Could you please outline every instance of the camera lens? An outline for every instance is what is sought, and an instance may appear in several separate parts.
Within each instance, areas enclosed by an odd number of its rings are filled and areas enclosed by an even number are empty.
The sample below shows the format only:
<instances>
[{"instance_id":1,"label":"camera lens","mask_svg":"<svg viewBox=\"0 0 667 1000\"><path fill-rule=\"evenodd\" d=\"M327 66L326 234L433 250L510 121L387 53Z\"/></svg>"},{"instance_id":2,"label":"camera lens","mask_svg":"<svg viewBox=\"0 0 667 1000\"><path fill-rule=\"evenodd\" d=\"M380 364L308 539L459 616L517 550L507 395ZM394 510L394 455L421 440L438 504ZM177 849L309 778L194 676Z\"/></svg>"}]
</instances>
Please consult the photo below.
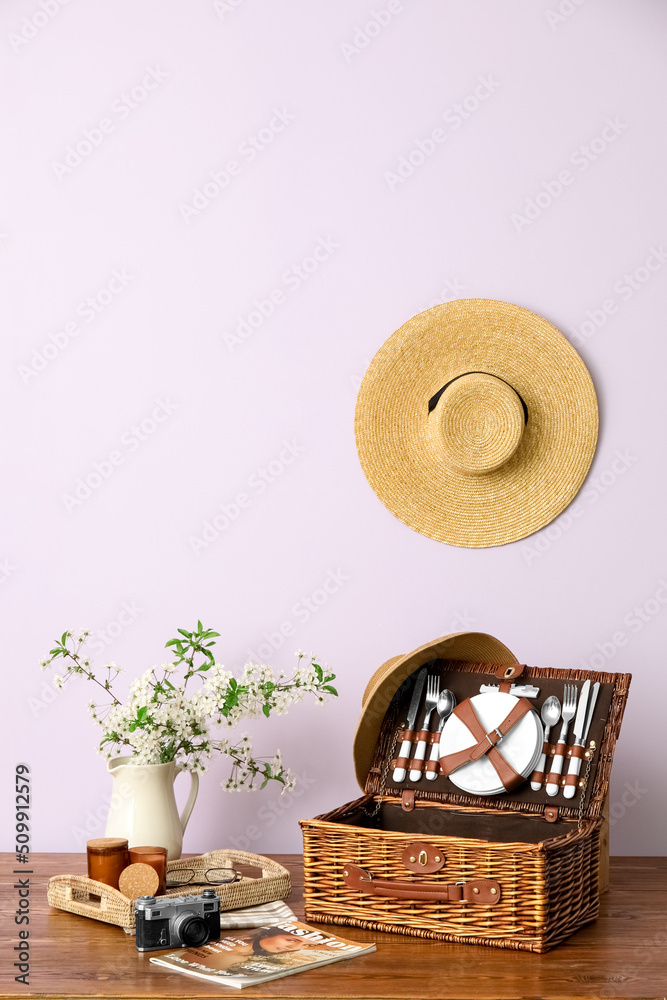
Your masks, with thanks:
<instances>
[{"instance_id":1,"label":"camera lens","mask_svg":"<svg viewBox=\"0 0 667 1000\"><path fill-rule=\"evenodd\" d=\"M193 916L183 922L179 929L183 943L187 946L196 947L201 945L208 941L209 935L208 927L205 921L201 917Z\"/></svg>"}]
</instances>

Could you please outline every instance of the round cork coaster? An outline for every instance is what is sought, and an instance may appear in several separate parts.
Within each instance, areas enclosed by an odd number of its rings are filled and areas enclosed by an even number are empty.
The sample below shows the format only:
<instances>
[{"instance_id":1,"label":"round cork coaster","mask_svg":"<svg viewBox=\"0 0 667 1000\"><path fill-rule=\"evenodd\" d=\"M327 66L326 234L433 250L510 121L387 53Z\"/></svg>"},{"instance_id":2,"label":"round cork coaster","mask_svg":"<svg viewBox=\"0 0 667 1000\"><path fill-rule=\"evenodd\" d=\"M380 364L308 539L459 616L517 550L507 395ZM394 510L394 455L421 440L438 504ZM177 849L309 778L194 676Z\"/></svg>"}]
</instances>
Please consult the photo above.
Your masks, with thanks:
<instances>
[{"instance_id":1,"label":"round cork coaster","mask_svg":"<svg viewBox=\"0 0 667 1000\"><path fill-rule=\"evenodd\" d=\"M125 868L121 873L118 880L119 891L126 897L133 900L141 896L151 896L155 894L159 885L159 877L155 869L146 863L134 863Z\"/></svg>"}]
</instances>

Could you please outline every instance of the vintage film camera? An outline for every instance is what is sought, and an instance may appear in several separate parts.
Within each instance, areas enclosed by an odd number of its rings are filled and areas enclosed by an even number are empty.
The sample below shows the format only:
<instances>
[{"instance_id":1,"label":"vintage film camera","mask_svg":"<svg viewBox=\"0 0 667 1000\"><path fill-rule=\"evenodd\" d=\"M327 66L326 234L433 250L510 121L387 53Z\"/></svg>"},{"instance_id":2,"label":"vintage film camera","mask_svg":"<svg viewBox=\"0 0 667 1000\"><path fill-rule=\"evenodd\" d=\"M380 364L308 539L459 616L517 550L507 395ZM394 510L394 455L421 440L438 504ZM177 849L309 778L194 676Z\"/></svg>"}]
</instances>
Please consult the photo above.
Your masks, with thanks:
<instances>
[{"instance_id":1,"label":"vintage film camera","mask_svg":"<svg viewBox=\"0 0 667 1000\"><path fill-rule=\"evenodd\" d=\"M214 890L206 889L199 895L171 897L142 896L135 900L135 942L138 951L149 951L180 947L197 947L220 938L220 901Z\"/></svg>"}]
</instances>

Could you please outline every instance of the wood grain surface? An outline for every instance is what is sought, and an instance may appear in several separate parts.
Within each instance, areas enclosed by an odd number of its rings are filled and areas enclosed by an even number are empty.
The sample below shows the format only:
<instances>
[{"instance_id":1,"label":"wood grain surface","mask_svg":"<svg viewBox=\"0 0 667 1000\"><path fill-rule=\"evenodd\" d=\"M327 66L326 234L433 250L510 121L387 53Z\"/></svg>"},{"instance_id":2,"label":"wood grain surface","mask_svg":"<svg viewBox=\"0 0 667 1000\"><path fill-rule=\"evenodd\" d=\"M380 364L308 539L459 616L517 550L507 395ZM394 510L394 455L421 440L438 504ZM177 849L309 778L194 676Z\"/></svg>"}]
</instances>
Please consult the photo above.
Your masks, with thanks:
<instances>
[{"instance_id":1,"label":"wood grain surface","mask_svg":"<svg viewBox=\"0 0 667 1000\"><path fill-rule=\"evenodd\" d=\"M244 998L260 997L397 1000L586 1000L665 1000L667 996L667 858L611 858L610 891L602 897L600 919L545 956L541 955L433 942L342 927L329 929L351 940L378 943L376 953L240 991ZM18 927L13 923L18 897L13 880L28 877L24 872L14 877L14 854L0 854L2 877L2 976L0 996L13 998L110 997L137 1000L145 998L187 998L238 995L236 991L159 969L135 949L133 938L118 928L50 908L46 901L46 882L52 874L86 872L86 855L60 854L30 856L30 866L30 986L14 982ZM289 905L302 918L302 867L299 855L275 855L292 872L294 889Z\"/></svg>"}]
</instances>

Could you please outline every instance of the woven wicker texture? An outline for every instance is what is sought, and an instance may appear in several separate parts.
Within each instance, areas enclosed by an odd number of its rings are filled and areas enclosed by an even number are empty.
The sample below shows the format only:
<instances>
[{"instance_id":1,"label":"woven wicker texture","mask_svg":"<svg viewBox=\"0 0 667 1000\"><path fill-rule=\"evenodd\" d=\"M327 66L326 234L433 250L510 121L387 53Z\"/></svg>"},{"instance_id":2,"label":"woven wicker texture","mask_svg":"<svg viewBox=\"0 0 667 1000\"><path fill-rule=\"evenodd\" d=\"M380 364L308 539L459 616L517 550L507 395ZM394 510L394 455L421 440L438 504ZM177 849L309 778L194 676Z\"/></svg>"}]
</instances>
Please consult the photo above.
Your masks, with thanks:
<instances>
[{"instance_id":1,"label":"woven wicker texture","mask_svg":"<svg viewBox=\"0 0 667 1000\"><path fill-rule=\"evenodd\" d=\"M194 858L186 858L167 863L167 871L188 867L201 877L208 868L249 866L261 869L262 877L242 876L239 881L221 886L211 885L221 900L221 910L232 910L286 898L291 893L291 882L288 870L271 859L251 853L233 850L216 850ZM50 906L129 929L135 926L134 901L125 897L120 891L81 875L57 875L49 880L47 898ZM166 891L165 896L178 896L200 894L204 887L182 888Z\"/></svg>"},{"instance_id":2,"label":"woven wicker texture","mask_svg":"<svg viewBox=\"0 0 667 1000\"><path fill-rule=\"evenodd\" d=\"M510 303L479 299L462 299L440 305L414 316L387 340L372 360L358 393L355 423L358 450L362 468L373 490L389 510L410 527L441 542L468 547L487 547L515 541L543 528L571 502L584 481L595 451L598 427L597 401L591 378L580 356L559 331L540 316Z\"/></svg>"},{"instance_id":3,"label":"woven wicker texture","mask_svg":"<svg viewBox=\"0 0 667 1000\"><path fill-rule=\"evenodd\" d=\"M388 659L373 675L364 692L362 711L353 742L353 754L356 778L361 788L365 790L365 785L384 718L394 693L418 666L436 658L477 663L499 664L518 663L517 659L503 643L486 633L462 632L443 636L419 647L410 653Z\"/></svg>"},{"instance_id":4,"label":"woven wicker texture","mask_svg":"<svg viewBox=\"0 0 667 1000\"><path fill-rule=\"evenodd\" d=\"M543 953L598 916L599 822L587 820L580 830L573 821L571 833L537 844L499 843L440 836L427 836L428 842L443 851L447 861L442 871L428 876L428 881L445 884L477 878L494 878L501 884L501 901L495 906L479 906L462 902L421 902L370 895L347 887L342 874L347 863L357 864L377 877L404 883L424 881L424 877L407 870L400 856L411 835L344 825L345 815L366 804L373 806L373 797L367 796L315 820L303 821L306 919L429 938ZM550 832L545 822L545 838Z\"/></svg>"}]
</instances>

